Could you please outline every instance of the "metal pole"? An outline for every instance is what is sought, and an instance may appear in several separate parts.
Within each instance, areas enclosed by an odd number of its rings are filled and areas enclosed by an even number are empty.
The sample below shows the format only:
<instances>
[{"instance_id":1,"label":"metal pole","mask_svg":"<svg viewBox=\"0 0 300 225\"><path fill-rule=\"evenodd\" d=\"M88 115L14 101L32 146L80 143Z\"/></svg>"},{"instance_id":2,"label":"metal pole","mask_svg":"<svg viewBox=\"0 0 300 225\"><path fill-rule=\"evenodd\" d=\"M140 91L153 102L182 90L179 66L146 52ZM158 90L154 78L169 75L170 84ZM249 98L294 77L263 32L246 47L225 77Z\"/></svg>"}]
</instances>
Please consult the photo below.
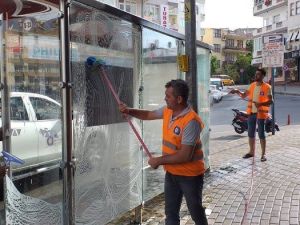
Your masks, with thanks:
<instances>
[{"instance_id":1,"label":"metal pole","mask_svg":"<svg viewBox=\"0 0 300 225\"><path fill-rule=\"evenodd\" d=\"M189 68L188 72L186 72L186 80L190 88L190 98L193 108L197 113L198 111L197 102L198 98L197 91L197 71L196 38L196 19L195 4L195 0L185 0L184 2L185 14L185 51L188 56Z\"/></svg>"},{"instance_id":2,"label":"metal pole","mask_svg":"<svg viewBox=\"0 0 300 225\"><path fill-rule=\"evenodd\" d=\"M8 65L8 61L6 49L8 36L6 35L8 30L8 13L6 13L5 24L3 23L4 19L2 14L1 23L1 38L2 42L1 51L2 56L1 58L3 59L1 63L1 91L2 99L1 97L2 119L3 140L2 145L3 143L3 148L6 152L11 153L11 133L10 112L10 85L8 79L8 70L7 72ZM9 166L7 173L8 176L11 177L11 171Z\"/></svg>"},{"instance_id":3,"label":"metal pole","mask_svg":"<svg viewBox=\"0 0 300 225\"><path fill-rule=\"evenodd\" d=\"M300 81L300 58L298 58L297 61L297 79L295 80Z\"/></svg>"},{"instance_id":4,"label":"metal pole","mask_svg":"<svg viewBox=\"0 0 300 225\"><path fill-rule=\"evenodd\" d=\"M272 109L272 135L276 134L275 133L275 94L274 96L275 91L275 87L274 76L273 70L271 67L271 75L272 91L273 100Z\"/></svg>"},{"instance_id":5,"label":"metal pole","mask_svg":"<svg viewBox=\"0 0 300 225\"><path fill-rule=\"evenodd\" d=\"M73 160L72 151L72 100L71 85L70 62L70 46L69 27L70 5L69 0L60 0L60 10L63 14L60 20L60 38L61 60L61 75L62 101L63 135L62 152L63 150L62 158L63 175L63 197L64 201L63 208L63 225L75 225L74 202L74 174L75 160Z\"/></svg>"},{"instance_id":6,"label":"metal pole","mask_svg":"<svg viewBox=\"0 0 300 225\"><path fill-rule=\"evenodd\" d=\"M283 68L284 76L285 83L284 90L284 91L286 95L287 85L287 71L284 69Z\"/></svg>"}]
</instances>

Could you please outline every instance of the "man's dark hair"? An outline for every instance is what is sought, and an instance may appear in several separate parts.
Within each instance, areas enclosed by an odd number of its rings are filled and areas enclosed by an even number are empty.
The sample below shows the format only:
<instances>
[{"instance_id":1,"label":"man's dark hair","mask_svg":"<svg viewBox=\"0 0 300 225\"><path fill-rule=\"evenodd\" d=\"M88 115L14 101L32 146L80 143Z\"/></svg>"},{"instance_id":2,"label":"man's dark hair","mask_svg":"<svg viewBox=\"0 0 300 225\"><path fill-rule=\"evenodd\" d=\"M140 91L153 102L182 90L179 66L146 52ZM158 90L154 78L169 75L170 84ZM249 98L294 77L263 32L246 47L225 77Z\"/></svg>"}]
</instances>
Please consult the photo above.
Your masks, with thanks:
<instances>
[{"instance_id":1,"label":"man's dark hair","mask_svg":"<svg viewBox=\"0 0 300 225\"><path fill-rule=\"evenodd\" d=\"M189 88L187 84L184 80L180 79L175 79L177 80L172 80L166 83L165 88L173 87L175 97L181 96L183 98L184 102L187 102L189 95Z\"/></svg>"},{"instance_id":2,"label":"man's dark hair","mask_svg":"<svg viewBox=\"0 0 300 225\"><path fill-rule=\"evenodd\" d=\"M261 72L261 73L264 77L266 75L266 71L263 69L259 68L255 70Z\"/></svg>"}]
</instances>

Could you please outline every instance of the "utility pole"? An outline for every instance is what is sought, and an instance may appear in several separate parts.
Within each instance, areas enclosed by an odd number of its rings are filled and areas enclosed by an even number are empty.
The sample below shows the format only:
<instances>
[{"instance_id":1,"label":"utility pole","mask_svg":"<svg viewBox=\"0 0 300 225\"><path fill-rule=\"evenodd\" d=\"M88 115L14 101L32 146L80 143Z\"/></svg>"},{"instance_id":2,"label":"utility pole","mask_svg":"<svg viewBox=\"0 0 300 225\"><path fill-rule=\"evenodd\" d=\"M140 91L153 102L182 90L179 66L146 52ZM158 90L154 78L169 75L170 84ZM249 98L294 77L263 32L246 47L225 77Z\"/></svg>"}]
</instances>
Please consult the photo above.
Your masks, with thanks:
<instances>
[{"instance_id":1,"label":"utility pole","mask_svg":"<svg viewBox=\"0 0 300 225\"><path fill-rule=\"evenodd\" d=\"M190 90L190 94L189 98L191 101L193 108L197 113L198 111L198 106L197 102L198 98L197 89L197 66L196 43L196 11L195 13L196 6L195 1L197 0L185 0L184 2L185 14L185 53L188 57L188 70L186 73L186 80L189 86Z\"/></svg>"}]
</instances>

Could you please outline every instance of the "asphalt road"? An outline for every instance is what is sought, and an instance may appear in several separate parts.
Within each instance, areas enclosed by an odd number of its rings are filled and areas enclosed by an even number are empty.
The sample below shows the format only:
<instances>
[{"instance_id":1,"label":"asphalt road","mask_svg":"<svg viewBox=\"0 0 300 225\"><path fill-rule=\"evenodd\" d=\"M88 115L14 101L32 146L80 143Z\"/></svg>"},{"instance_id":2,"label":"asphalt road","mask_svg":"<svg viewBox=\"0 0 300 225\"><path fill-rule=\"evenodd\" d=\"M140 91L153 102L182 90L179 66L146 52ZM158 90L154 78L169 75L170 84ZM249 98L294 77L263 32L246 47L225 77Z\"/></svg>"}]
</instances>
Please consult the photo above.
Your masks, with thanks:
<instances>
[{"instance_id":1,"label":"asphalt road","mask_svg":"<svg viewBox=\"0 0 300 225\"><path fill-rule=\"evenodd\" d=\"M221 102L214 104L211 109L210 121L210 125L212 133L210 133L214 136L214 132L234 132L233 128L231 124L233 118L233 114L232 109L236 108L240 110L245 110L246 108L247 102L236 95L227 95L223 97ZM291 124L296 125L300 125L300 96L294 96L280 95L276 94L274 100L275 98L275 119L279 126L287 125L288 115L290 115L290 120Z\"/></svg>"}]
</instances>

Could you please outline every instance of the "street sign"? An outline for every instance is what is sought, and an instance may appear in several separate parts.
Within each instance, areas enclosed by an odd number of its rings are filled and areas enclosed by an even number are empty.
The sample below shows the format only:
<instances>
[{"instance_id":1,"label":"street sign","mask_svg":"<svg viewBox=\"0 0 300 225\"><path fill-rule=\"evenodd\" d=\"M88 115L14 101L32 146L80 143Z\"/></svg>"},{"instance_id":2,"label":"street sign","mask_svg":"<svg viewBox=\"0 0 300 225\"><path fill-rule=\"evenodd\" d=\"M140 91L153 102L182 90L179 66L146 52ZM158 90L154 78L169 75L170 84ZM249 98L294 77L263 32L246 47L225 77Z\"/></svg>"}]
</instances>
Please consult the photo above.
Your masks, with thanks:
<instances>
[{"instance_id":1,"label":"street sign","mask_svg":"<svg viewBox=\"0 0 300 225\"><path fill-rule=\"evenodd\" d=\"M283 34L273 34L275 35L271 35L263 36L263 48L262 57L263 67L281 67L283 66L284 52L284 47L283 38L284 40Z\"/></svg>"},{"instance_id":2,"label":"street sign","mask_svg":"<svg viewBox=\"0 0 300 225\"><path fill-rule=\"evenodd\" d=\"M286 65L284 65L283 68L284 71L288 71L289 69L290 68Z\"/></svg>"}]
</instances>

